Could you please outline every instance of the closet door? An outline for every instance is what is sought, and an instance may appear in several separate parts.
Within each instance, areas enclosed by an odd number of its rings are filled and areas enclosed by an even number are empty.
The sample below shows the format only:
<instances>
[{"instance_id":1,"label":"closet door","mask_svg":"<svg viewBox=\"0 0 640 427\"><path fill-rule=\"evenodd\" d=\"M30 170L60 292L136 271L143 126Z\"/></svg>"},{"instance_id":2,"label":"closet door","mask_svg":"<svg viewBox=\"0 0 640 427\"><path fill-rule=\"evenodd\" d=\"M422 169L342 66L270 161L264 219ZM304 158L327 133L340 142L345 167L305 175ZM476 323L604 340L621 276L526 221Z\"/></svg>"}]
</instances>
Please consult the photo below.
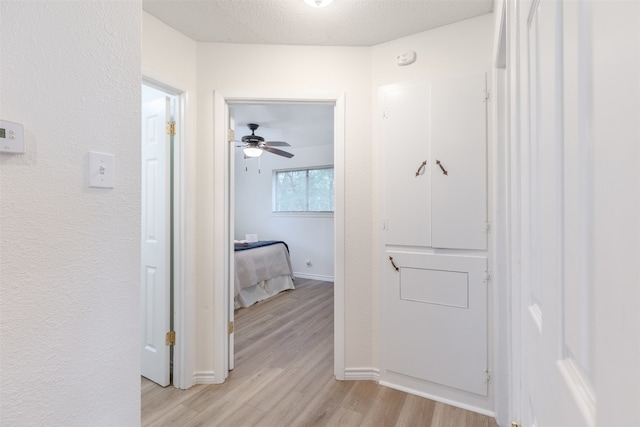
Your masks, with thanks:
<instances>
[{"instance_id":1,"label":"closet door","mask_svg":"<svg viewBox=\"0 0 640 427\"><path fill-rule=\"evenodd\" d=\"M446 386L484 396L488 394L487 359L487 290L486 277L487 261L486 257L424 254L393 251L387 251L388 262L382 296L387 305L383 320L383 346L384 368L382 374L383 381L393 381L393 374Z\"/></svg>"},{"instance_id":2,"label":"closet door","mask_svg":"<svg viewBox=\"0 0 640 427\"><path fill-rule=\"evenodd\" d=\"M429 84L424 82L401 83L382 87L379 92L381 110L381 134L383 174L384 178L382 183L384 203L383 223L385 243L393 245L431 246L431 209L430 205L431 191L429 168L430 135Z\"/></svg>"},{"instance_id":3,"label":"closet door","mask_svg":"<svg viewBox=\"0 0 640 427\"><path fill-rule=\"evenodd\" d=\"M431 81L431 161L430 170L432 182L431 189L432 210L431 208L432 246L437 248L485 250L487 246L486 221L487 217L487 154L486 73L443 78Z\"/></svg>"}]
</instances>

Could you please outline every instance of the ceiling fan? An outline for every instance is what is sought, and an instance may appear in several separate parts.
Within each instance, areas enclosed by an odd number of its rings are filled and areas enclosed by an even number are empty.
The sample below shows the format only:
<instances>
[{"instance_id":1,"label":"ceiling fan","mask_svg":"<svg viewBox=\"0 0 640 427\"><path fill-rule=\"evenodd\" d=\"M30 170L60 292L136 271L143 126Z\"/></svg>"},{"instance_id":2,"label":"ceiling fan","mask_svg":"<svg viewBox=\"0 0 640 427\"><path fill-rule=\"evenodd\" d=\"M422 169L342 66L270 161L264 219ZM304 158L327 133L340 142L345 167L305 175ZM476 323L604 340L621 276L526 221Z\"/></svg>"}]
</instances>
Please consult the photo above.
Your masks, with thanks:
<instances>
[{"instance_id":1,"label":"ceiling fan","mask_svg":"<svg viewBox=\"0 0 640 427\"><path fill-rule=\"evenodd\" d=\"M272 147L279 146L291 146L287 142L279 141L264 141L264 138L255 134L255 130L257 130L259 126L258 124L250 123L246 126L251 130L251 135L247 135L240 138L243 145L239 145L236 147L243 147L243 150L245 157L260 157L263 151L289 158L294 157L294 154Z\"/></svg>"}]
</instances>

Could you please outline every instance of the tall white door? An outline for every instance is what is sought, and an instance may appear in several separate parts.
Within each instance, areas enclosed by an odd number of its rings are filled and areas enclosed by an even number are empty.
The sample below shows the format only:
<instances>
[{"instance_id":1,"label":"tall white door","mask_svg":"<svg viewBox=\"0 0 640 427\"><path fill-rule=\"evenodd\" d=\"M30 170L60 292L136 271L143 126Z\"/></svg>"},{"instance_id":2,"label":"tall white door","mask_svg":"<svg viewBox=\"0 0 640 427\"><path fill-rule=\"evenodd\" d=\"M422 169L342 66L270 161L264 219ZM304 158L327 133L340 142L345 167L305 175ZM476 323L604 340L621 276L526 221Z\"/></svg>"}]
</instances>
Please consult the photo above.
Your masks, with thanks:
<instances>
[{"instance_id":1,"label":"tall white door","mask_svg":"<svg viewBox=\"0 0 640 427\"><path fill-rule=\"evenodd\" d=\"M169 169L170 149L170 137L167 133L166 126L170 116L170 98L166 97L145 103L142 107L142 194L141 249L142 265L141 278L141 371L143 376L165 387L170 381L170 347L166 342L166 335L170 330L170 198L170 173Z\"/></svg>"},{"instance_id":2,"label":"tall white door","mask_svg":"<svg viewBox=\"0 0 640 427\"><path fill-rule=\"evenodd\" d=\"M520 198L517 203L521 213L521 273L522 399L521 404L522 426L617 426L640 425L637 407L640 385L640 327L638 312L639 197L638 150L640 110L638 106L640 71L638 66L640 10L637 2L547 1L519 2L520 54L520 164L514 166L521 171Z\"/></svg>"}]
</instances>

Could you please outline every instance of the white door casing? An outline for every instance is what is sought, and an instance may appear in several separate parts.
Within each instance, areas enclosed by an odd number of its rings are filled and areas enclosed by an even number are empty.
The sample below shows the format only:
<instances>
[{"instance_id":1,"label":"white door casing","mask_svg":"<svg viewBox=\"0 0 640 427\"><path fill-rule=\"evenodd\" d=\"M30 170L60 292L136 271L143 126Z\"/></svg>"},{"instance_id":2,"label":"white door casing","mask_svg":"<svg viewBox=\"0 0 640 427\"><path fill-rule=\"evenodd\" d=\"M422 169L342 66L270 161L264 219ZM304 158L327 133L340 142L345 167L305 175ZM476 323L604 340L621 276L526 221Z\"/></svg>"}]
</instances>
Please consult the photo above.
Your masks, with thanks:
<instances>
[{"instance_id":1,"label":"white door casing","mask_svg":"<svg viewBox=\"0 0 640 427\"><path fill-rule=\"evenodd\" d=\"M231 364L228 358L233 354L229 352L228 323L230 316L230 278L231 262L233 255L233 244L230 233L231 214L230 209L230 160L232 145L228 143L229 115L228 103L237 102L314 102L335 104L334 125L334 179L335 183L334 240L334 371L337 380L345 379L344 345L344 259L344 158L345 136L345 98L343 93L310 93L298 92L287 95L280 93L266 93L251 95L246 93L232 94L214 91L213 97L214 133L214 237L216 241L229 244L214 245L214 302L213 336L214 348L214 383L223 383L227 377Z\"/></svg>"},{"instance_id":2,"label":"white door casing","mask_svg":"<svg viewBox=\"0 0 640 427\"><path fill-rule=\"evenodd\" d=\"M143 376L165 387L170 381L170 347L165 344L166 333L170 330L170 247L169 180L168 162L170 149L170 141L165 129L170 113L170 99L166 97L145 103L142 107L142 184L141 253L141 371Z\"/></svg>"},{"instance_id":3,"label":"white door casing","mask_svg":"<svg viewBox=\"0 0 640 427\"><path fill-rule=\"evenodd\" d=\"M228 350L229 370L233 370L235 366L235 352L234 348L235 336L234 322L235 298L235 264L232 260L234 257L234 236L232 231L229 237L230 252L228 290L228 315L230 324L228 338ZM235 179L235 156L233 155L235 143L235 138L228 138L230 147L229 160L229 230L235 230L235 191L233 191L235 187L234 181ZM235 120L231 115L227 104L226 113L228 120L227 128L230 132L229 135L235 135Z\"/></svg>"}]
</instances>

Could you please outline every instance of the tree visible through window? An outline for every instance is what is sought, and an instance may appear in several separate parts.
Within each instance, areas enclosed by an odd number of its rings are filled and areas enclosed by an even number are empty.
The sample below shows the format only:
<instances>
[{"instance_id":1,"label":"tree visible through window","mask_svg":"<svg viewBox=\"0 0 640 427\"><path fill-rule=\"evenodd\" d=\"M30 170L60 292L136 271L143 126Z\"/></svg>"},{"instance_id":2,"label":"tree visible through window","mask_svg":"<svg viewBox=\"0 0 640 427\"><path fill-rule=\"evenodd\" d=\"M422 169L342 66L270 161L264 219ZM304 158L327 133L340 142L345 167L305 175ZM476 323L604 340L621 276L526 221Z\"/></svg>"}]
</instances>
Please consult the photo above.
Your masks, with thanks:
<instances>
[{"instance_id":1,"label":"tree visible through window","mask_svg":"<svg viewBox=\"0 0 640 427\"><path fill-rule=\"evenodd\" d=\"M303 169L275 171L274 182L274 212L334 212L334 171L333 167L322 167L320 168L309 168Z\"/></svg>"}]
</instances>

